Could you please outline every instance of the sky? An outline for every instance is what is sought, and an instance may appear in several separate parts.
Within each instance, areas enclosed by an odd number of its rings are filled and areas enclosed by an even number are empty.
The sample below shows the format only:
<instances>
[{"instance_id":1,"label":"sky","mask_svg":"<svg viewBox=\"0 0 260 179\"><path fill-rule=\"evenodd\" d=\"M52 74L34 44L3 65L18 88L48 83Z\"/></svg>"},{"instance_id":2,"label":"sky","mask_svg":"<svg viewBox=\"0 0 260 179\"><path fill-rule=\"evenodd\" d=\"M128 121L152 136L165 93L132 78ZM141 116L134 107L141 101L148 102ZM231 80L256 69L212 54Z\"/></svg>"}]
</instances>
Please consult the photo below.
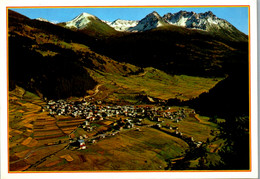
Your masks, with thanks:
<instances>
[{"instance_id":1,"label":"sky","mask_svg":"<svg viewBox=\"0 0 260 179\"><path fill-rule=\"evenodd\" d=\"M248 35L248 7L182 7L143 7L138 7L132 8L134 7L129 7L121 8L123 7L105 8L101 8L11 8L11 9L28 17L32 19L38 18L40 17L48 20L55 23L60 22L66 22L71 20L80 14L84 12L91 14L98 17L99 19L109 21L113 21L117 19L130 20L140 20L150 13L154 11L158 12L162 16L167 13L175 13L181 11L179 10L192 11L198 13L203 13L209 11L211 11L218 17L226 20L236 27L239 30Z\"/></svg>"}]
</instances>

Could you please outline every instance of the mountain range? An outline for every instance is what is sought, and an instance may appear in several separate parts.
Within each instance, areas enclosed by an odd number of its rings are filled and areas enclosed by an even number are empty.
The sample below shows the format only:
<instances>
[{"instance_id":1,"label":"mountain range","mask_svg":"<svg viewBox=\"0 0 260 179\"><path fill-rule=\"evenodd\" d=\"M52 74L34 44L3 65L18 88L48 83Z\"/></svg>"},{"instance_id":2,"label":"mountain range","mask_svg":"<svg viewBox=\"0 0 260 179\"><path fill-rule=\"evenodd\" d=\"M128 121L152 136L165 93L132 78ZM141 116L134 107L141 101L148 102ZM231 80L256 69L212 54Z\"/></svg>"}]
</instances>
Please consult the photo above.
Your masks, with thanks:
<instances>
[{"instance_id":1,"label":"mountain range","mask_svg":"<svg viewBox=\"0 0 260 179\"><path fill-rule=\"evenodd\" d=\"M216 35L231 39L235 41L247 41L247 35L241 32L235 27L227 21L223 19L219 18L210 11L203 13L197 13L193 12L181 11L174 13L168 13L162 16L160 16L155 10L153 12L147 15L141 20L127 20L117 19L112 22L102 20L95 16L85 12L80 14L70 21L58 23L58 25L63 27L85 31L86 33L90 33L94 30L99 32L99 34L106 35L116 34L115 30L116 31L123 32L141 32L154 29L159 27L176 26L199 30L206 31L214 35ZM37 20L42 21L49 22L48 20L39 17Z\"/></svg>"},{"instance_id":2,"label":"mountain range","mask_svg":"<svg viewBox=\"0 0 260 179\"><path fill-rule=\"evenodd\" d=\"M141 20L124 20L118 19L112 22L101 20L97 17L93 15L87 13L83 13L79 15L72 20L67 22L59 23L63 26L69 28L75 28L81 30L85 29L86 30L93 28L93 23L96 27L101 26L100 30L106 29L107 32L108 28L111 34L112 30L105 25L108 25L117 31L126 32L141 32L154 29L160 27L174 26L178 26L187 28L192 29L201 30L209 32L213 34L219 34L228 38L232 38L234 40L242 40L247 41L246 35L241 32L226 20L219 18L210 11L203 13L199 13L183 11L180 11L176 13L167 13L161 17L156 11L154 11L147 15Z\"/></svg>"},{"instance_id":3,"label":"mountain range","mask_svg":"<svg viewBox=\"0 0 260 179\"><path fill-rule=\"evenodd\" d=\"M203 13L199 13L183 11L175 13L168 13L161 17L157 12L154 11L140 20L132 21L118 19L112 22L104 21L93 15L86 13L82 13L70 21L57 24L58 25L87 35L88 37L93 38L92 42L87 44L95 51L106 56L108 56L117 61L131 63L135 65L144 67L151 66L158 68L172 74L181 74L183 73L191 75L218 76L225 73L227 69L223 67L223 63L229 63L229 61L241 55L247 48L248 36L238 30L231 24L225 20L217 17L210 11ZM196 72L191 68L197 68Z\"/></svg>"},{"instance_id":4,"label":"mountain range","mask_svg":"<svg viewBox=\"0 0 260 179\"><path fill-rule=\"evenodd\" d=\"M97 82L95 78L91 73L106 74L121 76L125 78L133 74L143 74L143 68L152 67L173 76L180 75L200 76L208 78L213 77L226 77L236 85L229 86L223 82L214 93L218 100L232 96L240 96L245 105L247 105L248 67L248 36L238 30L225 20L218 18L210 12L198 14L191 12L181 11L174 14L169 13L161 17L157 12L152 12L139 21L129 21L117 20L111 23L107 22L87 13L81 14L70 21L57 24L49 23L41 19L31 19L13 11L8 10L9 32L9 86L11 90L17 85L43 96L50 98L66 98L72 96L83 96L87 90L93 89ZM229 91L227 95L222 95L222 91ZM239 94L242 89L245 93ZM205 100L205 105L210 102ZM114 29L113 26L119 29Z\"/></svg>"}]
</instances>

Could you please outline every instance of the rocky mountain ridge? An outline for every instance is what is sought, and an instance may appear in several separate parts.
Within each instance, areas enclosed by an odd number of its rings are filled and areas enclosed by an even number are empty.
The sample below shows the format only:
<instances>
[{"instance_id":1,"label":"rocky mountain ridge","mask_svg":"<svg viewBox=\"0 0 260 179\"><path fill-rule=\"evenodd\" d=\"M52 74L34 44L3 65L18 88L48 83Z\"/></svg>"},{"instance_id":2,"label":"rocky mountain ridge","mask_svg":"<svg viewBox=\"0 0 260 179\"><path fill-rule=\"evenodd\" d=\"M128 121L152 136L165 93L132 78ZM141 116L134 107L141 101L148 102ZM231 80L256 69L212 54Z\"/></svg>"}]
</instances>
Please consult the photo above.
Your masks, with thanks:
<instances>
[{"instance_id":1,"label":"rocky mountain ridge","mask_svg":"<svg viewBox=\"0 0 260 179\"><path fill-rule=\"evenodd\" d=\"M131 20L126 20L118 19L112 22L106 21L102 21L106 23L115 29L115 30L120 31L126 31L130 28L135 27L138 23L140 21L135 20L137 21Z\"/></svg>"},{"instance_id":2,"label":"rocky mountain ridge","mask_svg":"<svg viewBox=\"0 0 260 179\"><path fill-rule=\"evenodd\" d=\"M206 31L215 31L223 29L229 31L238 31L234 26L227 21L218 17L210 11L203 13L196 13L192 11L191 12L185 11L181 11L174 13L168 13L162 16L160 16L155 10L153 12L147 15L141 20L126 20L118 19L112 22L101 20L104 23L108 25L118 31L133 32L140 32L149 30L154 29L159 27L172 25L179 26L191 29L194 29ZM99 18L93 15L86 13L82 13L76 17L72 20L65 23L65 27L72 28L82 29L87 28L88 24L94 21L100 20Z\"/></svg>"},{"instance_id":3,"label":"rocky mountain ridge","mask_svg":"<svg viewBox=\"0 0 260 179\"><path fill-rule=\"evenodd\" d=\"M247 35L240 31L230 23L227 20L219 18L210 11L203 13L199 13L183 11L180 11L176 13L168 13L162 16L160 16L155 10L153 12L147 15L141 20L126 20L118 19L112 22L102 20L95 16L87 13L83 13L79 15L72 20L67 22L60 23L64 27L84 31L88 33L99 30L103 34L109 35L110 34L119 34L116 32L133 32L143 32L160 28L168 28L181 27L193 30L199 30L204 32L209 33L215 36L219 36L230 39L234 41L247 41Z\"/></svg>"}]
</instances>

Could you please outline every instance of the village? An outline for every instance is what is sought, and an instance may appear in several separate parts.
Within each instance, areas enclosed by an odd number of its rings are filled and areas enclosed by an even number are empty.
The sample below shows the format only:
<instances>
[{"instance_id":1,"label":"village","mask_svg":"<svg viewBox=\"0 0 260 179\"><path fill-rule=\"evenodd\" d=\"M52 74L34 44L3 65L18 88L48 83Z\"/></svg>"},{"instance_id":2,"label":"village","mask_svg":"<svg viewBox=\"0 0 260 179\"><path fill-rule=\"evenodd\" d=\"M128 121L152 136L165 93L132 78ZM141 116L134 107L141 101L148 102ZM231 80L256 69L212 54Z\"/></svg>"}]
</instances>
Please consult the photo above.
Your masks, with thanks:
<instances>
[{"instance_id":1,"label":"village","mask_svg":"<svg viewBox=\"0 0 260 179\"><path fill-rule=\"evenodd\" d=\"M183 120L188 116L191 117L195 117L195 110L180 108L177 110L170 107L164 107L153 105L126 105L122 106L118 105L115 106L105 105L100 102L93 103L85 101L73 101L57 100L59 101L49 100L43 110L44 111L48 111L50 116L69 116L78 119L84 119L84 122L80 124L77 128L69 134L69 144L66 149L73 150L83 150L87 148L87 145L92 145L103 139L117 135L124 131L131 130L142 131L142 128L147 127L151 127L160 130L185 141L190 146L200 147L202 143L201 141L194 141L193 136L186 136L175 126L170 125L173 123L177 123ZM80 136L75 134L77 130L83 131ZM165 121L171 121L171 124Z\"/></svg>"}]
</instances>

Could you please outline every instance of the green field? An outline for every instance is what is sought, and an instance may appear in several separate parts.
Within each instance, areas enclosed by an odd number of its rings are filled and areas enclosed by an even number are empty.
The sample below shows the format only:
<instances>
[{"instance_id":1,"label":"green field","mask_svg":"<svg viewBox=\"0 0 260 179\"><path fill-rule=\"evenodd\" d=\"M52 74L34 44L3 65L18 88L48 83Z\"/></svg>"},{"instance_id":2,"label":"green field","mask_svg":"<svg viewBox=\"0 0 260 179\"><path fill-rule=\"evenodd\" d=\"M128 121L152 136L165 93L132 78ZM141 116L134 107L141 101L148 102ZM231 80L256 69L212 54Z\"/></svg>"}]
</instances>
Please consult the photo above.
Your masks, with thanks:
<instances>
[{"instance_id":1,"label":"green field","mask_svg":"<svg viewBox=\"0 0 260 179\"><path fill-rule=\"evenodd\" d=\"M162 132L155 129L150 128L146 128L141 131L137 131L133 130L121 133L114 137L104 139L95 144L88 145L87 150L77 151L62 151L56 155L68 154L74 159L72 162L62 165L52 166L52 168L48 168L44 167L46 163L51 161L47 161L41 165L42 167L36 169L39 170L66 170L70 171L73 167L77 167L77 170L162 170L168 165L164 160L172 158L182 155L189 146L183 141L175 137L166 134ZM83 156L86 161L80 163L79 155Z\"/></svg>"},{"instance_id":2,"label":"green field","mask_svg":"<svg viewBox=\"0 0 260 179\"><path fill-rule=\"evenodd\" d=\"M63 124L70 121L74 121L75 126L81 124L76 122L82 119L75 119L71 117L59 116L50 117L47 112L41 112L42 107L46 104L43 100L34 94L23 90L17 87L16 91L9 92L9 146L10 170L15 171L115 171L122 170L126 171L153 170L165 170L168 165L167 161L185 156L186 150L190 148L186 141L178 137L174 137L171 133L175 131L166 128L166 124L178 129L186 137L193 137L195 141L210 142L207 147L207 161L214 165L217 164L220 159L217 152L224 141L211 141L214 137L210 132L218 127L215 123L209 122L209 118L204 116L188 116L178 123L176 123L171 120L163 118L162 128L158 129L146 126L157 123L146 118L143 121L144 126L140 126L141 131L134 129L125 129L114 136L110 136L100 140L96 144L88 143L86 150L77 150L65 149L69 142L68 140L70 132L64 134ZM91 124L96 127L92 132L88 133L80 128L76 129L73 133L77 137L87 134L87 136L92 137L100 131L108 127L105 124L107 120L100 122L98 121ZM117 91L109 94L103 85L98 93L103 92L123 99L136 100L129 95L123 95ZM187 111L191 111L192 109L185 107L172 106L171 109L177 111L183 108ZM199 159L190 162L189 168L194 168L198 165ZM40 132L36 127L40 125L44 126L45 132ZM131 78L141 80L142 76L131 76ZM52 138L49 139L48 136L43 136L43 133L50 133ZM119 117L113 117L107 122L118 120ZM150 75L149 71L144 73L143 78ZM171 78L181 79L186 78L181 76ZM37 138L36 134L48 138ZM138 95L133 89L131 95ZM61 144L57 145L60 140ZM56 126L49 125L51 123ZM56 135L58 133L63 135ZM116 89L113 84L114 90Z\"/></svg>"},{"instance_id":3,"label":"green field","mask_svg":"<svg viewBox=\"0 0 260 179\"><path fill-rule=\"evenodd\" d=\"M224 78L212 78L196 77L184 75L176 75L172 76L159 70L150 67L144 69L144 72L137 75L123 75L116 73L108 73L92 71L92 76L100 83L105 85L108 90L115 91L110 97L113 99L117 99L124 100L128 102L137 102L137 94L145 94L152 97L167 100L171 98L177 98L184 101L197 97L203 92L207 92L216 85L220 81Z\"/></svg>"}]
</instances>

